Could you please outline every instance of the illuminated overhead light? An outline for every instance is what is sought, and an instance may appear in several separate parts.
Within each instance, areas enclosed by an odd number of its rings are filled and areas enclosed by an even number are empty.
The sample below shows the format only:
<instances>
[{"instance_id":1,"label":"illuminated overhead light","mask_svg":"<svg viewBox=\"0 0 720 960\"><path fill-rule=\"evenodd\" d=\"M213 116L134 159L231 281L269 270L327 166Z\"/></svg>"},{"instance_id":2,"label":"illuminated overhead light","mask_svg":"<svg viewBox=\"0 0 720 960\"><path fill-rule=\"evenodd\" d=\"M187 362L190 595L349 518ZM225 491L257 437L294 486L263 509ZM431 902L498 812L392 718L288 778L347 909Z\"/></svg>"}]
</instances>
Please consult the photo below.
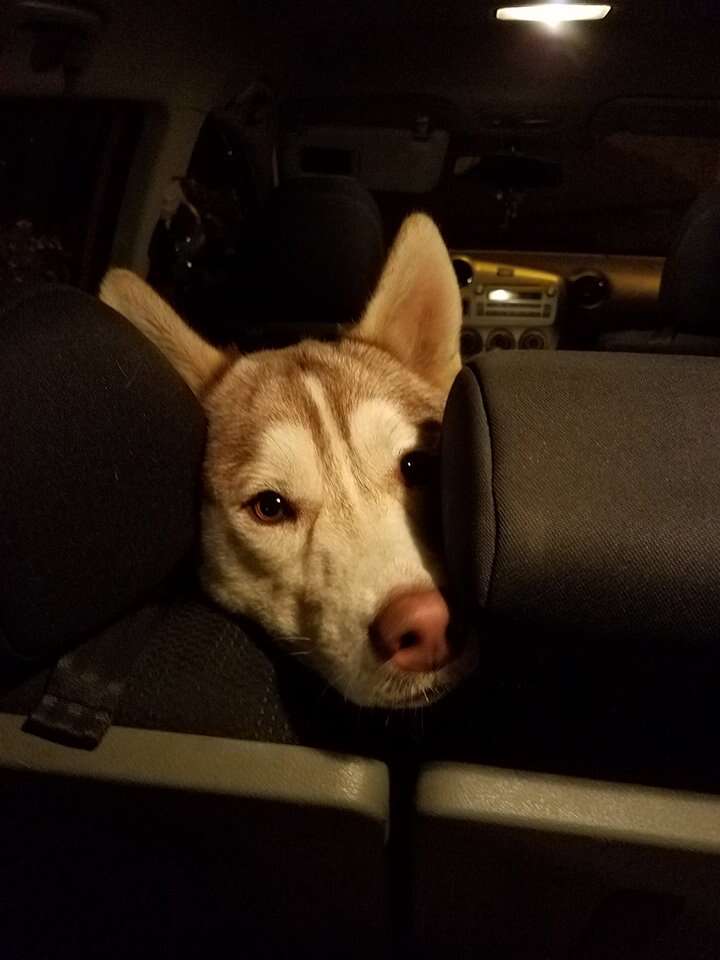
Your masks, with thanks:
<instances>
[{"instance_id":1,"label":"illuminated overhead light","mask_svg":"<svg viewBox=\"0 0 720 960\"><path fill-rule=\"evenodd\" d=\"M488 299L493 302L506 302L512 299L513 295L511 291L506 289L499 288L490 291L488 294Z\"/></svg>"},{"instance_id":2,"label":"illuminated overhead light","mask_svg":"<svg viewBox=\"0 0 720 960\"><path fill-rule=\"evenodd\" d=\"M578 21L600 20L606 17L611 8L611 4L597 4L552 2L521 6L501 7L497 9L496 16L497 20L535 22L553 27L563 23Z\"/></svg>"}]
</instances>

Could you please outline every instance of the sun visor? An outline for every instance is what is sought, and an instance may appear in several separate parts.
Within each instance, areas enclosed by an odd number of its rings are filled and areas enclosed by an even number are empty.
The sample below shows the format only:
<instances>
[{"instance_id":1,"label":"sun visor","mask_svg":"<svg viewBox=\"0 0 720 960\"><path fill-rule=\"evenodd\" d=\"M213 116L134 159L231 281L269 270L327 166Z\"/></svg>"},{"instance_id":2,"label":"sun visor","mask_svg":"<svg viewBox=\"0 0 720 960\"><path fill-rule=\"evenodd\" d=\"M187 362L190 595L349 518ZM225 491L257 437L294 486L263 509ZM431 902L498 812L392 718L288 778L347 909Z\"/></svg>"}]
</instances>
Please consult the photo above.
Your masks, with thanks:
<instances>
[{"instance_id":1,"label":"sun visor","mask_svg":"<svg viewBox=\"0 0 720 960\"><path fill-rule=\"evenodd\" d=\"M449 140L448 131L441 129L432 129L427 119L420 117L413 128L368 127L356 126L309 126L285 136L282 152L282 172L284 179L306 175L340 175L354 177L370 190L421 194L431 191L438 183L442 172Z\"/></svg>"}]
</instances>

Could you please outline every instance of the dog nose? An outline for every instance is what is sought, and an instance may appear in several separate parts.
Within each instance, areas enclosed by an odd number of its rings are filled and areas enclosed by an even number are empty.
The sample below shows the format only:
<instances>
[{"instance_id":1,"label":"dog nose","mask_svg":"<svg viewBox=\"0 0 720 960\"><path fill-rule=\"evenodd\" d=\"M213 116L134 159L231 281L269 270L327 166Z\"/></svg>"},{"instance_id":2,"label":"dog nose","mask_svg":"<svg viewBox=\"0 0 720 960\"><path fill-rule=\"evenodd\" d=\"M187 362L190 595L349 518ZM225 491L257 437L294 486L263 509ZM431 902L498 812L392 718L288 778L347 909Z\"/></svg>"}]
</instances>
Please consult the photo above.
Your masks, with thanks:
<instances>
[{"instance_id":1,"label":"dog nose","mask_svg":"<svg viewBox=\"0 0 720 960\"><path fill-rule=\"evenodd\" d=\"M447 637L447 631L450 617L447 605L441 593L436 590L406 592L391 599L378 615L371 626L370 635L377 654L385 662L390 662L400 670L408 672L423 672L436 670L451 661L452 655Z\"/></svg>"}]
</instances>

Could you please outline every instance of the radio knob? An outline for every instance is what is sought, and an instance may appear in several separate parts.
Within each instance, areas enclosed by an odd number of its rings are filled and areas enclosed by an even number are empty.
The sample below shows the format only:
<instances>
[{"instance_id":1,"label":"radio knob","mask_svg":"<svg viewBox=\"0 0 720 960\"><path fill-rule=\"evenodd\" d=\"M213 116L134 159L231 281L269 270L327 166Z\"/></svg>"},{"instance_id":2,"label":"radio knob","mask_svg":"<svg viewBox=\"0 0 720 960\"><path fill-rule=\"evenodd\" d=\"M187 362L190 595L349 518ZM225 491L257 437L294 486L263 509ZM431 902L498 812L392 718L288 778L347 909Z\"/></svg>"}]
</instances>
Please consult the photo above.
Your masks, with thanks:
<instances>
[{"instance_id":1,"label":"radio knob","mask_svg":"<svg viewBox=\"0 0 720 960\"><path fill-rule=\"evenodd\" d=\"M546 346L546 340L544 334L540 331L532 329L524 332L520 339L519 345L520 349L535 350L543 350Z\"/></svg>"},{"instance_id":2,"label":"radio knob","mask_svg":"<svg viewBox=\"0 0 720 960\"><path fill-rule=\"evenodd\" d=\"M461 354L465 357L470 357L483 351L483 342L481 334L478 329L471 327L464 327L461 332L460 341Z\"/></svg>"},{"instance_id":3,"label":"radio knob","mask_svg":"<svg viewBox=\"0 0 720 960\"><path fill-rule=\"evenodd\" d=\"M515 339L510 331L501 329L492 331L487 338L486 347L487 351L494 350L510 350L515 348Z\"/></svg>"}]
</instances>

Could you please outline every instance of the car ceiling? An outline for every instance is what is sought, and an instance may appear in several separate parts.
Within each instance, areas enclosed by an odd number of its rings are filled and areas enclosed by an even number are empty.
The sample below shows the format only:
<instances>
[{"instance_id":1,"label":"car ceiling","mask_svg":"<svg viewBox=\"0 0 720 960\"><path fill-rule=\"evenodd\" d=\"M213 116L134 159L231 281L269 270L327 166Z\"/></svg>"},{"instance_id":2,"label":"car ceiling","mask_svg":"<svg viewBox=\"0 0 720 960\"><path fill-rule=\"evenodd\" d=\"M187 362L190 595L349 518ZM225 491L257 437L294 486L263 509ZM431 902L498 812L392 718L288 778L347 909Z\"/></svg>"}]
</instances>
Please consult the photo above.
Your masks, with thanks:
<instances>
[{"instance_id":1,"label":"car ceiling","mask_svg":"<svg viewBox=\"0 0 720 960\"><path fill-rule=\"evenodd\" d=\"M720 7L715 0L687 0L681 3L633 0L617 3L605 21L571 25L554 33L535 25L500 23L493 18L495 5L484 0L390 0L380 4L366 0L163 0L93 0L104 21L89 65L75 81L75 95L152 101L170 109L176 146L161 133L146 146L151 157L162 151L164 163L151 174L158 184L185 163L200 124L205 110L224 109L259 79L276 95L282 122L410 127L420 114L451 134L450 157L512 147L538 154L614 130L720 137L720 87L716 56L720 45ZM470 185L456 188L435 211L443 222L462 221L477 190ZM0 93L37 92L26 78L0 63ZM6 12L23 0L0 0L0 28L7 28ZM681 184L673 199L681 206L694 192ZM148 206L144 230L155 216ZM406 201L400 200L396 214L400 217Z\"/></svg>"},{"instance_id":2,"label":"car ceiling","mask_svg":"<svg viewBox=\"0 0 720 960\"><path fill-rule=\"evenodd\" d=\"M496 5L485 0L388 0L382 2L338 0L166 0L94 0L105 21L94 62L77 91L82 94L125 95L142 98L220 106L231 89L263 77L282 99L331 120L365 119L379 123L405 119L408 111L422 104L453 134L472 134L535 117L566 126L586 121L603 102L622 97L705 99L720 97L716 55L720 38L720 6L713 0L691 0L681 3L634 0L616 4L606 21L566 26L555 34L536 25L500 23L492 17ZM5 27L6 11L22 5L21 0L0 2L0 27ZM8 69L0 79L0 91L8 92ZM195 95L185 95L192 79Z\"/></svg>"},{"instance_id":3,"label":"car ceiling","mask_svg":"<svg viewBox=\"0 0 720 960\"><path fill-rule=\"evenodd\" d=\"M267 77L285 105L285 120L305 124L354 124L411 126L420 114L451 134L449 161L441 188L422 200L456 244L490 242L491 201L482 186L447 176L456 156L512 148L578 163L577 144L616 131L720 138L720 84L717 73L717 52L720 47L720 4L631 2L616 4L606 21L569 25L554 32L537 25L504 23L494 20L495 3L461 0L431 3L391 1L383 5L321 1L312 5L269 4L256 14L258 49L266 52ZM698 189L680 174L668 185L656 170L654 193L642 200L644 179L650 171L638 160L623 172L625 190L605 199L621 206L635 202L657 207L656 218L671 221L664 197L676 218ZM610 249L633 251L663 249L668 241L661 228L644 239L620 215L613 215L619 235L606 238ZM525 243L565 243L559 208L554 217L561 236L550 239L547 214L556 201L546 193L548 209L537 221L539 238L528 232ZM413 203L412 198L383 196L383 211L394 226ZM614 192L603 180L602 151L596 151L590 194L601 204L603 195ZM594 212L587 195L575 204L587 217ZM572 241L576 247L590 242L582 232ZM601 245L601 231L592 231L592 246Z\"/></svg>"},{"instance_id":4,"label":"car ceiling","mask_svg":"<svg viewBox=\"0 0 720 960\"><path fill-rule=\"evenodd\" d=\"M686 3L676 13L668 4L626 3L602 22L570 25L554 33L536 25L500 23L493 19L494 4L453 0L446 3L390 3L375 11L369 5L326 2L308 8L266 11L263 27L276 37L280 89L288 98L314 100L317 113L343 113L337 97L358 98L369 113L372 100L378 113L402 110L403 98L425 98L440 111L451 132L470 134L535 116L567 126L589 119L602 102L626 96L699 99L718 97L717 53L720 36L720 6L698 5L693 17ZM394 98L383 106L380 101L390 93Z\"/></svg>"}]
</instances>

